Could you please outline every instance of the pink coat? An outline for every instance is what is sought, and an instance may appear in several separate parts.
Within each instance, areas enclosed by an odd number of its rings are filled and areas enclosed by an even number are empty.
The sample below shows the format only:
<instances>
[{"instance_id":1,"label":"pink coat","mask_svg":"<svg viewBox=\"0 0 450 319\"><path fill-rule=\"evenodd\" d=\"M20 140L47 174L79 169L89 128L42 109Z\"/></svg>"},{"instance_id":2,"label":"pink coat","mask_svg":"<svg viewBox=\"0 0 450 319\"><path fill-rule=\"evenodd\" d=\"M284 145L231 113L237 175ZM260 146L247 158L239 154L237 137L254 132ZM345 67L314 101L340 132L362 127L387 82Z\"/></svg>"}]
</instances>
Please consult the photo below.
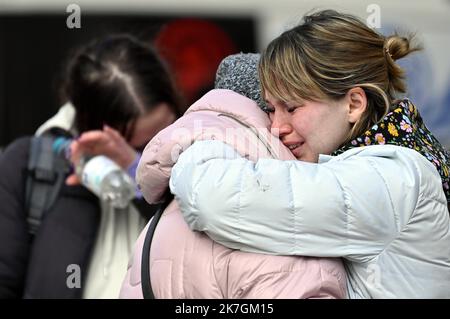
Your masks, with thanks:
<instances>
[{"instance_id":1,"label":"pink coat","mask_svg":"<svg viewBox=\"0 0 450 319\"><path fill-rule=\"evenodd\" d=\"M163 214L155 231L150 253L150 272L153 290L156 298L346 298L346 275L341 259L325 258L277 256L243 252L230 249L216 243L203 233L191 231L185 222L176 202L172 201ZM179 154L196 140L205 139L220 139L234 146L241 155L253 160L260 158L276 158L288 160L295 160L292 154L269 132L270 122L267 115L257 107L256 103L230 90L212 90L191 106L182 118L162 131L147 145L138 167L137 180L144 196L149 203L157 203L168 186L171 170ZM137 240L120 293L120 298L142 298L140 269L142 250L147 226Z\"/></svg>"}]
</instances>

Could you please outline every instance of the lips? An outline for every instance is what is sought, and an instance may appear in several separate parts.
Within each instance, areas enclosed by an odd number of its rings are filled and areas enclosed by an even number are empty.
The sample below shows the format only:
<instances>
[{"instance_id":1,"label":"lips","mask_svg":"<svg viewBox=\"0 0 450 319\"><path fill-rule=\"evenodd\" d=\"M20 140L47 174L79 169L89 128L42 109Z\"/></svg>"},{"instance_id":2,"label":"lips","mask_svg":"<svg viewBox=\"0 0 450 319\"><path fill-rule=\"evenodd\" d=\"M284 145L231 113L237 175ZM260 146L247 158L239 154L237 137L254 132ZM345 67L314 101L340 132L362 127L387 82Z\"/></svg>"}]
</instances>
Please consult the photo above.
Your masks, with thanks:
<instances>
[{"instance_id":1,"label":"lips","mask_svg":"<svg viewBox=\"0 0 450 319\"><path fill-rule=\"evenodd\" d=\"M288 146L288 147L291 151L300 146L301 146L301 143L297 143L299 144L293 144Z\"/></svg>"},{"instance_id":2,"label":"lips","mask_svg":"<svg viewBox=\"0 0 450 319\"><path fill-rule=\"evenodd\" d=\"M300 148L304 143L305 142L286 142L282 143L295 155L299 155L297 153L299 152Z\"/></svg>"}]
</instances>

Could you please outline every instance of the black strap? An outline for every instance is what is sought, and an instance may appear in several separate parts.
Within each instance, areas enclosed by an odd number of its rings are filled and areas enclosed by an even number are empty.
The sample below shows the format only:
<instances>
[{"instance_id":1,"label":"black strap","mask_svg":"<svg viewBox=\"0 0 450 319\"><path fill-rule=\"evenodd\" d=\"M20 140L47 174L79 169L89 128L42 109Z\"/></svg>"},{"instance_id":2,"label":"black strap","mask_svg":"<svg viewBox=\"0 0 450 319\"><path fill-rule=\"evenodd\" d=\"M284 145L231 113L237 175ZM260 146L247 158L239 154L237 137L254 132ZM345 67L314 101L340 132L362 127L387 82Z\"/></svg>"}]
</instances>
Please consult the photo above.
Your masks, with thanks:
<instances>
[{"instance_id":1,"label":"black strap","mask_svg":"<svg viewBox=\"0 0 450 319\"><path fill-rule=\"evenodd\" d=\"M34 235L39 227L46 211L48 211L54 203L65 179L66 174L70 171L70 167L66 160L55 155L52 149L54 138L50 136L43 136L39 137L33 137L31 141L28 165L28 172L26 184L26 206L28 214L27 219L29 233Z\"/></svg>"},{"instance_id":2,"label":"black strap","mask_svg":"<svg viewBox=\"0 0 450 319\"><path fill-rule=\"evenodd\" d=\"M153 217L147 230L144 242L141 259L141 285L144 299L155 299L155 297L152 288L150 274L150 250L153 237L156 227L164 211L167 207L170 202L172 201L173 197L170 193L166 192L166 198L163 204L161 204L158 210Z\"/></svg>"}]
</instances>

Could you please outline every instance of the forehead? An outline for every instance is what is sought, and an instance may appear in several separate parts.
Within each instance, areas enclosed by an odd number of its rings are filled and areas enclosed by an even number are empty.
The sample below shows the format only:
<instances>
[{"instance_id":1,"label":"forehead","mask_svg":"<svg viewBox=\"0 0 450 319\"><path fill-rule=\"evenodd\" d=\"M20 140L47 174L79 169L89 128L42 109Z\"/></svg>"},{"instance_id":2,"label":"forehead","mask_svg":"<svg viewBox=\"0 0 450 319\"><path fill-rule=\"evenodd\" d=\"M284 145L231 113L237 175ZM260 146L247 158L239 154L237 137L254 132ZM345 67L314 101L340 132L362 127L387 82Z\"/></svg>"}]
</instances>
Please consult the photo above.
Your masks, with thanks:
<instances>
[{"instance_id":1,"label":"forehead","mask_svg":"<svg viewBox=\"0 0 450 319\"><path fill-rule=\"evenodd\" d=\"M269 93L266 93L264 96L266 102L274 106L286 106L291 103L295 103L298 102L303 101L303 99L296 97L287 97L283 98L277 97L274 96Z\"/></svg>"},{"instance_id":2,"label":"forehead","mask_svg":"<svg viewBox=\"0 0 450 319\"><path fill-rule=\"evenodd\" d=\"M266 91L264 95L264 100L269 103L273 104L277 103L278 104L283 102L283 100L278 97L273 96L273 95Z\"/></svg>"}]
</instances>

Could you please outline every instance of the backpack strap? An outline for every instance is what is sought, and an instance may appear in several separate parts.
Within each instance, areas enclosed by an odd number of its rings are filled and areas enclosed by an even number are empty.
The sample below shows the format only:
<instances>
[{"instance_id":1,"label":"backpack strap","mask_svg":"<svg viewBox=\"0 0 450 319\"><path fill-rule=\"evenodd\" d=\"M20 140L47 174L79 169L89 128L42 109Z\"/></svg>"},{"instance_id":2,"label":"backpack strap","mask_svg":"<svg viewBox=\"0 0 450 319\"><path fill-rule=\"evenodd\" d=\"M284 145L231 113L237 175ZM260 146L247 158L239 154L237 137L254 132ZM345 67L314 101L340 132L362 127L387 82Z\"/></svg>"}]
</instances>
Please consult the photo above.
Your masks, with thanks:
<instances>
[{"instance_id":1,"label":"backpack strap","mask_svg":"<svg viewBox=\"0 0 450 319\"><path fill-rule=\"evenodd\" d=\"M150 250L153 237L156 227L164 211L173 199L173 195L170 194L170 192L166 192L165 201L161 204L159 208L151 220L145 238L141 258L141 283L142 291L144 299L155 299L151 284L150 269Z\"/></svg>"},{"instance_id":2,"label":"backpack strap","mask_svg":"<svg viewBox=\"0 0 450 319\"><path fill-rule=\"evenodd\" d=\"M54 204L65 179L66 174L70 171L70 165L66 159L56 155L52 148L55 138L51 136L32 137L30 148L30 154L28 164L28 171L26 183L26 208L28 213L27 220L29 233L34 235L37 231L45 214Z\"/></svg>"}]
</instances>

